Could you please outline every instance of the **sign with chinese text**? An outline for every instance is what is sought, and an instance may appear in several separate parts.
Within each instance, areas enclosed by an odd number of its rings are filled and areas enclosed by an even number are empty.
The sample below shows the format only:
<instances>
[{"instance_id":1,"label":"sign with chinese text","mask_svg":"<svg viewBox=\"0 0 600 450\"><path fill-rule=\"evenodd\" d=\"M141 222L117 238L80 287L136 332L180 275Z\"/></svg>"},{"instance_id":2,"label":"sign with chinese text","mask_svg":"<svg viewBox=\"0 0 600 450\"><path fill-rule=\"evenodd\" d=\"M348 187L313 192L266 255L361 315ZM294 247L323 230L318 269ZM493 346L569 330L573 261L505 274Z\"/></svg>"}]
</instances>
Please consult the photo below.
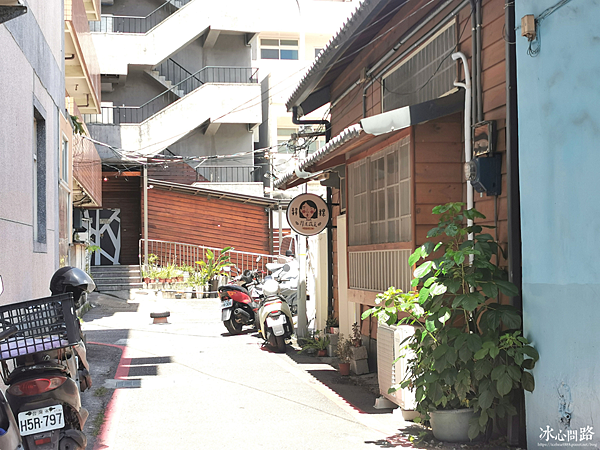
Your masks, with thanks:
<instances>
[{"instance_id":1,"label":"sign with chinese text","mask_svg":"<svg viewBox=\"0 0 600 450\"><path fill-rule=\"evenodd\" d=\"M314 194L302 194L292 199L287 210L287 219L290 226L295 232L305 236L310 236L318 234L326 228L330 218L330 211L325 201L320 197Z\"/></svg>"}]
</instances>

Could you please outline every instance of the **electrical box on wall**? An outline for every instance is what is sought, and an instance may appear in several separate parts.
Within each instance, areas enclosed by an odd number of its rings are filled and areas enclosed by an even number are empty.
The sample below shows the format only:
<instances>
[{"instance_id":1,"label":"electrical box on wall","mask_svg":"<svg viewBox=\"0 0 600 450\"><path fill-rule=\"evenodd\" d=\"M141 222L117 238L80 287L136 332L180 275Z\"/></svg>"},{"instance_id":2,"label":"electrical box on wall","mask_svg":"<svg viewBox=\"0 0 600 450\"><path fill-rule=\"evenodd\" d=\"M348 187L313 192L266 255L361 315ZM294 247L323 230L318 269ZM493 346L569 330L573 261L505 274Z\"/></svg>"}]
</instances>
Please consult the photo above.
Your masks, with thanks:
<instances>
[{"instance_id":1,"label":"electrical box on wall","mask_svg":"<svg viewBox=\"0 0 600 450\"><path fill-rule=\"evenodd\" d=\"M486 192L487 196L501 195L501 174L502 156L499 154L492 154L494 155L477 157L465 164L465 175L467 179L472 185L477 192L482 193Z\"/></svg>"},{"instance_id":2,"label":"electrical box on wall","mask_svg":"<svg viewBox=\"0 0 600 450\"><path fill-rule=\"evenodd\" d=\"M74 231L78 232L82 232L86 231L86 229L83 223L83 210L80 208L74 208L73 211L73 227Z\"/></svg>"}]
</instances>

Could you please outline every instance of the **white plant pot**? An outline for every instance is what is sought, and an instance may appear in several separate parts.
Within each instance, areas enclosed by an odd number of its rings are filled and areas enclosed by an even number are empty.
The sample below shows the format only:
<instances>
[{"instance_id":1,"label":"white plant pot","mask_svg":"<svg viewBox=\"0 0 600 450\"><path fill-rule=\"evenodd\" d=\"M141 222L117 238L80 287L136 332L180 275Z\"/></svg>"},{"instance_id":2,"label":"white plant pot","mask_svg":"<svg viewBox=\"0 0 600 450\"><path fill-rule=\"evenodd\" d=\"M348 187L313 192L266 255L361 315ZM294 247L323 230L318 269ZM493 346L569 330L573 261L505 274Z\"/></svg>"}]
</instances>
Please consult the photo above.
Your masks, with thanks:
<instances>
[{"instance_id":1,"label":"white plant pot","mask_svg":"<svg viewBox=\"0 0 600 450\"><path fill-rule=\"evenodd\" d=\"M436 439L447 442L471 442L468 436L469 420L473 417L474 413L473 409L457 409L455 410L440 410L430 412L430 422L433 433Z\"/></svg>"}]
</instances>

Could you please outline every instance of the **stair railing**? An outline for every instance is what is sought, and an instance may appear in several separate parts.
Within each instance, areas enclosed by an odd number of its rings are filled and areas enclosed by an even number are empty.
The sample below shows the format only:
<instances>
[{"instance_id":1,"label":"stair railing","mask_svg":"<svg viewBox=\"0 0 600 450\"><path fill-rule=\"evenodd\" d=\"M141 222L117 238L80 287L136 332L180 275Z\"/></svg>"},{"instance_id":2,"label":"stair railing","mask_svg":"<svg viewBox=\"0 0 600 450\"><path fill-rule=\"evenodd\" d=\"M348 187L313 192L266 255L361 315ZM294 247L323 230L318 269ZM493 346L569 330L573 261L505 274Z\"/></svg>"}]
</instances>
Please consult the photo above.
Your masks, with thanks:
<instances>
[{"instance_id":1,"label":"stair railing","mask_svg":"<svg viewBox=\"0 0 600 450\"><path fill-rule=\"evenodd\" d=\"M181 97L174 92L178 90L183 90L183 95L187 95L206 83L258 83L258 69L245 67L219 67L207 66L192 74L170 88L140 106L123 106L101 107L100 119L95 115L84 115L84 120L88 123L117 124L132 123L140 123L152 116L176 101Z\"/></svg>"},{"instance_id":2,"label":"stair railing","mask_svg":"<svg viewBox=\"0 0 600 450\"><path fill-rule=\"evenodd\" d=\"M90 22L90 32L119 33L128 33L145 34L192 0L168 0L145 17L136 16L102 15L100 22Z\"/></svg>"}]
</instances>

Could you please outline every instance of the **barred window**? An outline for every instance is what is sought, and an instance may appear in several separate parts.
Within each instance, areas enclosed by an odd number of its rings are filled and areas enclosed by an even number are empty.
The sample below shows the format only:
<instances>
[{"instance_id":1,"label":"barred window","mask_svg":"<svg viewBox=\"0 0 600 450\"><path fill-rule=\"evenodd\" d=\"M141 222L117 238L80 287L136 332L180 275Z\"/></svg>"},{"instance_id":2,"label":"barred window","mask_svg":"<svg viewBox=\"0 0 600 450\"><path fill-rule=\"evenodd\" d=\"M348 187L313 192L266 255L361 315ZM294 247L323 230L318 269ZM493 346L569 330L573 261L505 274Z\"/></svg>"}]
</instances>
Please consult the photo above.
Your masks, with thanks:
<instances>
[{"instance_id":1,"label":"barred window","mask_svg":"<svg viewBox=\"0 0 600 450\"><path fill-rule=\"evenodd\" d=\"M439 98L453 89L456 75L456 64L450 56L456 50L456 28L453 20L414 53L404 60L383 78L383 108L384 112L410 105L414 105Z\"/></svg>"},{"instance_id":2,"label":"barred window","mask_svg":"<svg viewBox=\"0 0 600 450\"><path fill-rule=\"evenodd\" d=\"M349 195L348 204L350 225L349 230L349 239L350 245L360 245L410 241L412 238L410 193L411 189L410 176L410 138L407 137L399 141L367 158L349 165L348 178Z\"/></svg>"}]
</instances>

